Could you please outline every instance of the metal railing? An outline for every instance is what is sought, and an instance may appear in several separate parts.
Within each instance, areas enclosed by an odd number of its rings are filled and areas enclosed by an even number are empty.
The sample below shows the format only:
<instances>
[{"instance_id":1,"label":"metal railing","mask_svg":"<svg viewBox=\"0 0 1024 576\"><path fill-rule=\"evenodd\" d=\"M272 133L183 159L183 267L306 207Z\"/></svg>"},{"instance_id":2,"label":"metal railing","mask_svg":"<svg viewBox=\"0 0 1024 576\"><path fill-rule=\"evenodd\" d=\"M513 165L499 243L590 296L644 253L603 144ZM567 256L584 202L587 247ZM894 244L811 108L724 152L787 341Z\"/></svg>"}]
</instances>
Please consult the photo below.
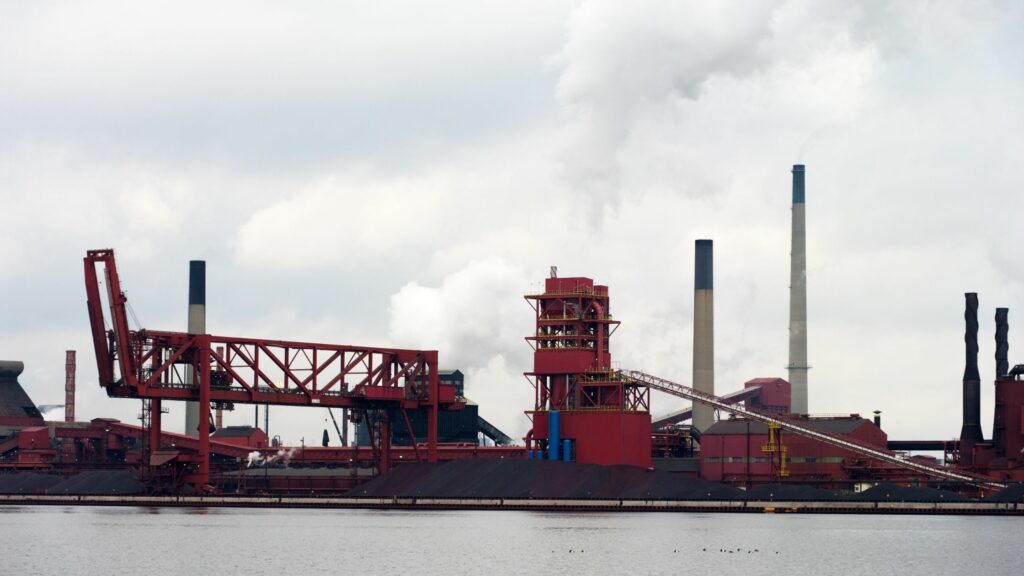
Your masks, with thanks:
<instances>
[{"instance_id":1,"label":"metal railing","mask_svg":"<svg viewBox=\"0 0 1024 576\"><path fill-rule=\"evenodd\" d=\"M842 438L815 430L798 421L775 415L747 409L739 405L730 404L723 399L640 371L628 370L623 372L636 381L645 384L652 389L696 402L707 404L724 411L748 418L755 421L776 426L790 432L903 468L915 471L929 476L991 489L1003 489L1005 485L979 475L935 467L916 462L896 453L874 447L846 438Z\"/></svg>"}]
</instances>

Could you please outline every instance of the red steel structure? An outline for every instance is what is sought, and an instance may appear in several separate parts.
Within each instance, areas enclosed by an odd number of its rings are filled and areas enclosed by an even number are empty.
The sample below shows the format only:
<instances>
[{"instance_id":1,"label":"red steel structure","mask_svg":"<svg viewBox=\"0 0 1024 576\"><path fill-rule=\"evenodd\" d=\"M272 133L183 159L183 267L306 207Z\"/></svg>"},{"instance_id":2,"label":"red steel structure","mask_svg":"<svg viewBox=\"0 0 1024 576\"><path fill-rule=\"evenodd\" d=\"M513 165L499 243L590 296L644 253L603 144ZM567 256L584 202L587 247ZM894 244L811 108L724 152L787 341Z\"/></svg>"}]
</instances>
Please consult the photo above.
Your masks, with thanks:
<instances>
[{"instance_id":1,"label":"red steel structure","mask_svg":"<svg viewBox=\"0 0 1024 576\"><path fill-rule=\"evenodd\" d=\"M526 414L532 419L532 428L526 439L529 447L541 452L550 452L549 413L557 410L560 426L556 441L568 439L574 456L567 458L583 463L651 467L651 437L650 394L647 386L624 377L611 368L610 337L620 323L611 317L608 287L594 284L592 279L583 277L559 278L553 275L545 281L545 293L524 296L536 312L536 333L526 338L534 349L534 369L525 374L535 388L535 408Z\"/></svg>"},{"instance_id":2,"label":"red steel structure","mask_svg":"<svg viewBox=\"0 0 1024 576\"><path fill-rule=\"evenodd\" d=\"M111 397L150 399L148 443L154 453L161 448L161 404L163 400L198 401L200 413L194 472L186 481L202 487L210 480L210 415L212 402L222 403L333 407L342 407L357 411L378 410L383 414L390 410L426 409L428 418L425 459L432 463L438 460L437 417L439 408L458 409L454 387L438 382L438 351L426 351L310 343L129 329L126 308L127 299L121 289L113 249L89 250L84 260L87 301L100 383ZM376 459L379 474L390 469L390 422L386 418L381 422ZM107 332L96 266L103 266L112 329ZM416 457L422 459L417 446Z\"/></svg>"}]
</instances>

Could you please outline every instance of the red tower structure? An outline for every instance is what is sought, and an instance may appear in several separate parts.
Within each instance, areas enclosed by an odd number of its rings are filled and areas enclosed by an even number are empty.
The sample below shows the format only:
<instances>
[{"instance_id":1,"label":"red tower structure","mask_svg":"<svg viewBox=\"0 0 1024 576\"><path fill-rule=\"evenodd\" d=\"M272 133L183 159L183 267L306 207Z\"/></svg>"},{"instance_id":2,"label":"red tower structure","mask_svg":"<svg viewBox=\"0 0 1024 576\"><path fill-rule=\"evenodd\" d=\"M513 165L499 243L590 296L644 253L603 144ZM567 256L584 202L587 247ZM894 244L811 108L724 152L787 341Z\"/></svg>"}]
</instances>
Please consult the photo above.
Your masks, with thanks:
<instances>
[{"instance_id":1,"label":"red tower structure","mask_svg":"<svg viewBox=\"0 0 1024 576\"><path fill-rule=\"evenodd\" d=\"M535 387L535 409L529 413L533 426L526 439L535 456L593 464L651 466L651 425L649 387L626 377L611 368L610 337L620 323L611 317L608 288L584 277L558 278L553 267L551 277L546 280L544 293L524 296L536 312L536 333L526 339L535 350L533 371L525 374Z\"/></svg>"}]
</instances>

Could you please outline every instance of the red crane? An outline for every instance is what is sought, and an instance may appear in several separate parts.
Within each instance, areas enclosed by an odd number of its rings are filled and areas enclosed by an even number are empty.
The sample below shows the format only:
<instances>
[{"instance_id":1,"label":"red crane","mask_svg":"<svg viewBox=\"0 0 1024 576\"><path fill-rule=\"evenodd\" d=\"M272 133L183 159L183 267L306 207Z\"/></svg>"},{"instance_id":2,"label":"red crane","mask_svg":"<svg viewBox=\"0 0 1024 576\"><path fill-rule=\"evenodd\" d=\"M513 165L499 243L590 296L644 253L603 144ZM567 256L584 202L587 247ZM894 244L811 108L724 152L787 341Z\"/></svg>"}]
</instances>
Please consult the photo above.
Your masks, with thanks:
<instances>
[{"instance_id":1,"label":"red crane","mask_svg":"<svg viewBox=\"0 0 1024 576\"><path fill-rule=\"evenodd\" d=\"M199 435L195 473L187 480L200 487L210 481L210 454L209 443L211 402L348 408L359 411L378 410L381 415L377 467L380 474L390 467L390 412L399 411L405 419L405 410L425 409L427 413L426 459L430 462L437 462L437 419L439 407L458 408L454 386L440 384L438 376L438 352L310 343L130 329L113 250L89 250L84 260L87 302L100 382L110 397L149 399L151 419L148 441L153 450L160 449L162 400L197 401L200 407L199 430L185 432ZM111 329L106 328L96 265L103 265Z\"/></svg>"}]
</instances>

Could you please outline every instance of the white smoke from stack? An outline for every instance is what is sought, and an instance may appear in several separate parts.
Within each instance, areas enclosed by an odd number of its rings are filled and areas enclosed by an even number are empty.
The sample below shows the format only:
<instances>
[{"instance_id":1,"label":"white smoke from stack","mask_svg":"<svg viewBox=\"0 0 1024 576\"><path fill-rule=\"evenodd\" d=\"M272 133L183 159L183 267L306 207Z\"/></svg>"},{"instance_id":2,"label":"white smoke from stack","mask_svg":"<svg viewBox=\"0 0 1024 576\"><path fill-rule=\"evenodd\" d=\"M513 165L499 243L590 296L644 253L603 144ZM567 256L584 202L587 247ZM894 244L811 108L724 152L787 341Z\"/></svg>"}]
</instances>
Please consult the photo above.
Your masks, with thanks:
<instances>
[{"instance_id":1,"label":"white smoke from stack","mask_svg":"<svg viewBox=\"0 0 1024 576\"><path fill-rule=\"evenodd\" d=\"M248 454L247 468L263 466L269 466L280 461L287 468L296 451L296 448L280 448L277 453L269 457L265 457L258 451L253 451Z\"/></svg>"}]
</instances>

